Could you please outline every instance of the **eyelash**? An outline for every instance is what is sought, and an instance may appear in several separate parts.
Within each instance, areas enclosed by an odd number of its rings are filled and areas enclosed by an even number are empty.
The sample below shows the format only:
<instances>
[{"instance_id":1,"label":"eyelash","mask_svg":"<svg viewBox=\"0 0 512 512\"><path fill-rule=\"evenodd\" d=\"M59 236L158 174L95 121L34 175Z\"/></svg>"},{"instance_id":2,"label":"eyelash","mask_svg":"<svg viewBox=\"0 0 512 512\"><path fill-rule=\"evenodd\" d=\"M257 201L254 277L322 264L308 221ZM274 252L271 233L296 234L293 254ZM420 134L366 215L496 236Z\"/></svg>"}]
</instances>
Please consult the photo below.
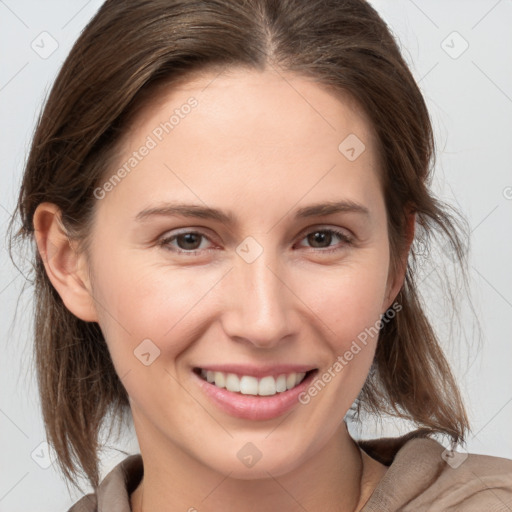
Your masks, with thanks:
<instances>
[{"instance_id":1,"label":"eyelash","mask_svg":"<svg viewBox=\"0 0 512 512\"><path fill-rule=\"evenodd\" d=\"M327 228L325 229L317 229L304 233L304 235L299 239L302 240L311 234L318 233L328 233L337 236L343 243L343 245L339 247L329 248L320 248L318 249L312 248L315 252L328 253L333 253L342 250L345 246L349 246L353 244L353 238L345 233L331 228ZM192 256L198 256L205 250L187 250L171 248L170 243L182 235L193 234L210 240L205 234L197 231L185 231L162 239L158 243L158 245L172 252L179 254L184 254Z\"/></svg>"}]
</instances>

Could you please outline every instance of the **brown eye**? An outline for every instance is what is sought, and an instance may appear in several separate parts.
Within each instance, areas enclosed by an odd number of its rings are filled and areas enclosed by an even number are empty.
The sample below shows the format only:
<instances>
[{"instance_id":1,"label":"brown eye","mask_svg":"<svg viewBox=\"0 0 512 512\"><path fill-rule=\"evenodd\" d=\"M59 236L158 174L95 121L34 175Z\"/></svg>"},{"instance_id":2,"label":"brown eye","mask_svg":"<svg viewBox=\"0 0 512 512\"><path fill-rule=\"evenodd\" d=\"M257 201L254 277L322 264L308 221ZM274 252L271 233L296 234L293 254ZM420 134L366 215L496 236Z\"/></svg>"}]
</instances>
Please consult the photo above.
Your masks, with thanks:
<instances>
[{"instance_id":1,"label":"brown eye","mask_svg":"<svg viewBox=\"0 0 512 512\"><path fill-rule=\"evenodd\" d=\"M200 245L202 235L195 233L187 233L185 234L177 235L175 238L179 248L185 250L196 250Z\"/></svg>"},{"instance_id":2,"label":"brown eye","mask_svg":"<svg viewBox=\"0 0 512 512\"><path fill-rule=\"evenodd\" d=\"M202 240L209 240L204 234L197 232L189 231L191 232L184 232L163 238L158 244L168 250L173 252L189 254L193 255L200 252L204 249L208 249L205 247L201 247Z\"/></svg>"},{"instance_id":3,"label":"brown eye","mask_svg":"<svg viewBox=\"0 0 512 512\"><path fill-rule=\"evenodd\" d=\"M320 229L308 233L304 238L313 249L318 249L322 250L321 252L331 252L343 249L343 247L352 243L352 238L343 232L332 229ZM337 246L331 244L337 240L336 239L340 240L342 243Z\"/></svg>"},{"instance_id":4,"label":"brown eye","mask_svg":"<svg viewBox=\"0 0 512 512\"><path fill-rule=\"evenodd\" d=\"M329 246L332 239L332 233L327 231L317 231L307 236L309 243L314 247L319 247L319 245L326 244Z\"/></svg>"}]
</instances>

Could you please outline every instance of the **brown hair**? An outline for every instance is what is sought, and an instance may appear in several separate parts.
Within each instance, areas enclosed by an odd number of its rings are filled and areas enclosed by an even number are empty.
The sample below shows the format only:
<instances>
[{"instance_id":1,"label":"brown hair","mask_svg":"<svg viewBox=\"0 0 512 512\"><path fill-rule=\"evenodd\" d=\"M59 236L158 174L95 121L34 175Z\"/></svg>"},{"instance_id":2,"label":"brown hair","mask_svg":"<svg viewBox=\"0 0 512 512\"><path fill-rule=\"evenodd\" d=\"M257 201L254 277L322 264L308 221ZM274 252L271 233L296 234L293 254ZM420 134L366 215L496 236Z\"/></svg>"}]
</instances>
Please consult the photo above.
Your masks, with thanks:
<instances>
[{"instance_id":1,"label":"brown hair","mask_svg":"<svg viewBox=\"0 0 512 512\"><path fill-rule=\"evenodd\" d=\"M22 225L12 238L34 240L33 214L40 202L52 202L61 209L63 225L82 250L87 251L89 229L96 202L93 191L112 170L110 164L133 111L152 98L157 84L172 84L198 71L238 66L264 70L267 66L292 72L351 95L370 118L378 139L392 259L397 271L398 254L404 246L406 213L412 207L427 244L434 231L446 236L457 262L464 271L464 243L461 224L445 204L438 201L429 190L434 150L432 128L425 101L386 24L366 1L360 0L107 0L77 39L55 82L37 124L22 183L17 209ZM85 322L71 314L48 279L39 253L34 249L35 321L35 352L42 411L49 441L56 451L60 468L68 479L74 482L79 474L85 474L95 488L99 482L99 433L108 415L120 419L129 409L128 396L114 369L103 335L97 323ZM402 311L382 325L373 367L359 397L359 406L378 415L384 413L410 420L434 433L446 434L455 442L463 442L469 425L459 391L434 331L425 314L417 290L415 261L417 246L412 246L405 282L396 300Z\"/></svg>"}]
</instances>

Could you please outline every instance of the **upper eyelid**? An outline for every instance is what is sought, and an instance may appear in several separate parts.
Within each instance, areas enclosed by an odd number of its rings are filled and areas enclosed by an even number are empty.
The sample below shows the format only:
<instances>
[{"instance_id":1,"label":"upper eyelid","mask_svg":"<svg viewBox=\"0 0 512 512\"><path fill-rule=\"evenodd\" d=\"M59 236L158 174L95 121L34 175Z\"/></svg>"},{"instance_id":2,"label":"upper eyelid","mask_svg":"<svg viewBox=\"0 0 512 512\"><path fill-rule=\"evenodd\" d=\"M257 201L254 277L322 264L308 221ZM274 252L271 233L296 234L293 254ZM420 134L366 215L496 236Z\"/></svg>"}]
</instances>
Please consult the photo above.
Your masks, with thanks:
<instances>
[{"instance_id":1,"label":"upper eyelid","mask_svg":"<svg viewBox=\"0 0 512 512\"><path fill-rule=\"evenodd\" d=\"M302 230L295 238L300 241L309 234L319 231L331 231L337 234L336 232L340 232L342 236L344 236L351 240L355 237L352 232L346 228L323 225L316 226L311 226ZM186 234L197 234L209 240L210 242L215 243L208 234L203 231L204 228L192 228L182 228L182 230L169 235L165 234L158 239L162 242L171 240L174 241L178 236ZM184 252L193 252L201 249L197 249L188 251L181 249Z\"/></svg>"},{"instance_id":2,"label":"upper eyelid","mask_svg":"<svg viewBox=\"0 0 512 512\"><path fill-rule=\"evenodd\" d=\"M337 227L325 225L316 226L305 228L304 230L300 231L297 237L303 237L308 234L315 232L327 231L340 232L348 237L353 238L354 236L352 232L346 228L341 227Z\"/></svg>"}]
</instances>

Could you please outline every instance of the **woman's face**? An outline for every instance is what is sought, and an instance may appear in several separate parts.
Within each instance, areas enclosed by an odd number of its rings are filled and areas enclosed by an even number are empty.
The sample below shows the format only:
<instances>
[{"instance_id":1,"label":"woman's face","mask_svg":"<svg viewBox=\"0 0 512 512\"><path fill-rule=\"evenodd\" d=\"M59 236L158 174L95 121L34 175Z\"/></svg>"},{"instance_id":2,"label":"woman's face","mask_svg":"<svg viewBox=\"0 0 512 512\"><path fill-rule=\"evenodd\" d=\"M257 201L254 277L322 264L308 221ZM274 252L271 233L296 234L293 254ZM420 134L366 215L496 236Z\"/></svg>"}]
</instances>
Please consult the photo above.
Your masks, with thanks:
<instances>
[{"instance_id":1,"label":"woman's face","mask_svg":"<svg viewBox=\"0 0 512 512\"><path fill-rule=\"evenodd\" d=\"M295 468L327 446L365 382L374 354L377 339L367 334L391 304L401 284L391 276L385 206L379 178L376 143L368 121L352 102L335 96L312 81L294 75L240 70L204 76L172 90L137 116L105 184L94 192L98 198L90 254L90 288L98 321L105 336L117 371L128 393L141 450L157 454L180 454L187 460L245 479L282 474ZM314 392L311 384L328 374ZM339 208L318 208L325 203ZM294 387L305 372L305 381Z\"/></svg>"}]
</instances>

